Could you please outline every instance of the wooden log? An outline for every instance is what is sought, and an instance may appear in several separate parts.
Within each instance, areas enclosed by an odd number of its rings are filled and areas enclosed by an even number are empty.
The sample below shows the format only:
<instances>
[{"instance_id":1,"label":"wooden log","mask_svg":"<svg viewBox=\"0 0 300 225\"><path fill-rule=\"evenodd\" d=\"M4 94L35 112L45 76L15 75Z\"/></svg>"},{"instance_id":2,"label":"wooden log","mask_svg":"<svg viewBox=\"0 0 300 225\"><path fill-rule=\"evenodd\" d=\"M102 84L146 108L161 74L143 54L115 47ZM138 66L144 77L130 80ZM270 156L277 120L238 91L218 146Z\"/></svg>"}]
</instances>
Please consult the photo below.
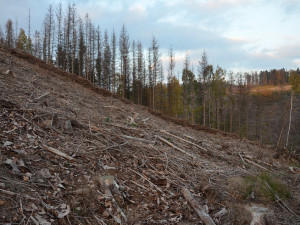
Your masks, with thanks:
<instances>
[{"instance_id":1,"label":"wooden log","mask_svg":"<svg viewBox=\"0 0 300 225\"><path fill-rule=\"evenodd\" d=\"M51 152L66 159L70 161L75 161L75 159L68 155L54 148L43 144L44 149L46 149L46 150Z\"/></svg>"},{"instance_id":2,"label":"wooden log","mask_svg":"<svg viewBox=\"0 0 300 225\"><path fill-rule=\"evenodd\" d=\"M195 200L190 192L187 188L183 187L181 190L182 193L184 197L190 204L198 215L203 223L206 225L216 225L215 223L209 215L209 214L206 213L201 205L198 204L196 200Z\"/></svg>"},{"instance_id":3,"label":"wooden log","mask_svg":"<svg viewBox=\"0 0 300 225\"><path fill-rule=\"evenodd\" d=\"M156 137L161 141L172 147L177 150L193 158L194 158L194 155L176 146L170 142L163 138L157 135Z\"/></svg>"},{"instance_id":4,"label":"wooden log","mask_svg":"<svg viewBox=\"0 0 300 225\"><path fill-rule=\"evenodd\" d=\"M199 145L196 144L192 142L179 137L166 131L162 130L160 130L161 132L173 137L178 139L179 140L180 140L189 144L193 145L198 148L202 150L206 153L208 152L208 150Z\"/></svg>"}]
</instances>

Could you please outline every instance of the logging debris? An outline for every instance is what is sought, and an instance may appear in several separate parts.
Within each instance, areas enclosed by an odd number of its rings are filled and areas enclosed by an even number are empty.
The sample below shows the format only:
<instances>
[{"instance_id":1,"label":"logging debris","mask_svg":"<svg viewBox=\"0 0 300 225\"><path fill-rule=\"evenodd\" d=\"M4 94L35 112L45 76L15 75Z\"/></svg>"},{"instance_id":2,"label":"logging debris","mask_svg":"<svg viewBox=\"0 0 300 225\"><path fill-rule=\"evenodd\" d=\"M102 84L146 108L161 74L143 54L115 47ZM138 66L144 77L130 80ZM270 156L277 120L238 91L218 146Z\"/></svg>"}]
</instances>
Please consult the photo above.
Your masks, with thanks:
<instances>
[{"instance_id":1,"label":"logging debris","mask_svg":"<svg viewBox=\"0 0 300 225\"><path fill-rule=\"evenodd\" d=\"M124 100L118 100L113 95L81 78L68 73L18 50L7 51L0 48L0 71L13 71L13 76L0 72L0 223L9 224L197 224L250 224L252 220L245 206L256 200L264 207L273 211L274 219L281 224L299 224L300 181L296 167L290 167L293 162L273 158L274 151L237 139L232 135L188 125L184 122L152 111ZM288 186L292 194L291 199L282 200L278 199L274 202L245 197L236 184L247 174L257 174L263 171L270 172Z\"/></svg>"}]
</instances>

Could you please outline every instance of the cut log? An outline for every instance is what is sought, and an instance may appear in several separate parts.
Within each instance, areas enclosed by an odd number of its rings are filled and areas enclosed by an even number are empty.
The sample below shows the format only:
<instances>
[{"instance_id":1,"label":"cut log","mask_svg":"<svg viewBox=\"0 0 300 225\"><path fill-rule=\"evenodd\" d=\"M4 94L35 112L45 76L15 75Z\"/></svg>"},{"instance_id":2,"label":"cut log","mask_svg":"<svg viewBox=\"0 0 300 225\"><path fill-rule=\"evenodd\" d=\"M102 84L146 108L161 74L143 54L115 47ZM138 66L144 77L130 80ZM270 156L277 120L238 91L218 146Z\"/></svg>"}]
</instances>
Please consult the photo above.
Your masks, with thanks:
<instances>
[{"instance_id":1,"label":"cut log","mask_svg":"<svg viewBox=\"0 0 300 225\"><path fill-rule=\"evenodd\" d=\"M44 149L46 149L46 150L51 152L64 158L70 161L75 161L75 159L70 156L69 156L66 154L52 147L50 147L46 145L43 144Z\"/></svg>"},{"instance_id":2,"label":"cut log","mask_svg":"<svg viewBox=\"0 0 300 225\"><path fill-rule=\"evenodd\" d=\"M194 155L176 146L170 142L163 138L157 135L156 137L161 141L172 147L177 150L193 158L194 158Z\"/></svg>"},{"instance_id":3,"label":"cut log","mask_svg":"<svg viewBox=\"0 0 300 225\"><path fill-rule=\"evenodd\" d=\"M198 215L203 223L206 225L215 225L215 223L209 215L209 214L205 212L202 206L198 204L198 203L193 197L189 190L186 188L182 188L181 191L184 197L190 204Z\"/></svg>"}]
</instances>

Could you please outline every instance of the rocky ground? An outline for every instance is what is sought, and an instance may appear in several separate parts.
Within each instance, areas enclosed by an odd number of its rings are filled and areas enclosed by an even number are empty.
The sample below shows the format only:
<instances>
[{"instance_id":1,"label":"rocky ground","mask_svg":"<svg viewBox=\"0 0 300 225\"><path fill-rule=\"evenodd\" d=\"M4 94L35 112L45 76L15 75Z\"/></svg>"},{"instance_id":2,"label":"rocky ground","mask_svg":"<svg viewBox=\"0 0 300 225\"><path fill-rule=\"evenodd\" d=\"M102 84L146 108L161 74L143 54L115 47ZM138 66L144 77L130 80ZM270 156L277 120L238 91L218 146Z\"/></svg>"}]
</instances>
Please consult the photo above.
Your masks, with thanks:
<instances>
[{"instance_id":1,"label":"rocky ground","mask_svg":"<svg viewBox=\"0 0 300 225\"><path fill-rule=\"evenodd\" d=\"M188 124L184 122L169 118L157 112L149 112L147 108L119 100L107 92L96 87L83 79L59 70L52 66L20 52L0 50L0 224L240 224L248 224L256 219L268 224L300 224L300 175L299 163L283 154L275 159L276 152L272 149L246 140L239 140L234 136Z\"/></svg>"}]
</instances>

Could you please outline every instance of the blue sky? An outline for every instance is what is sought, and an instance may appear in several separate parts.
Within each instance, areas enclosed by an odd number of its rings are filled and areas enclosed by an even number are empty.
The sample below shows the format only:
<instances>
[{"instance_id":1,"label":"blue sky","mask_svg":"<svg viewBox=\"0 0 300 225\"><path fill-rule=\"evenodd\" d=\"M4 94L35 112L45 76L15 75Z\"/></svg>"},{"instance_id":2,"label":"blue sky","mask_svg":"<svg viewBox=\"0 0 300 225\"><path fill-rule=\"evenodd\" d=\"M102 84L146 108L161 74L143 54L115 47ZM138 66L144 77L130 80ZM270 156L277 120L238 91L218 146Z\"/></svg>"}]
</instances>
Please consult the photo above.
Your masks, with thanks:
<instances>
[{"instance_id":1,"label":"blue sky","mask_svg":"<svg viewBox=\"0 0 300 225\"><path fill-rule=\"evenodd\" d=\"M69 3L75 3L79 14L83 17L88 12L95 25L100 25L100 29L107 29L110 33L114 28L118 33L124 22L128 30L131 40L140 40L146 49L150 46L153 35L158 39L163 61L167 63L167 52L171 45L175 52L177 70L182 69L185 55L187 51L195 69L204 49L207 53L209 62L215 66L219 65L227 70L240 71L248 71L285 68L294 69L300 66L300 0L171 0L77 0L73 1L45 0L0 0L0 23L3 31L7 19L17 20L20 27L27 27L28 8L31 8L32 25L33 29L41 28L43 19L50 3L55 7L60 1L65 6Z\"/></svg>"}]
</instances>

